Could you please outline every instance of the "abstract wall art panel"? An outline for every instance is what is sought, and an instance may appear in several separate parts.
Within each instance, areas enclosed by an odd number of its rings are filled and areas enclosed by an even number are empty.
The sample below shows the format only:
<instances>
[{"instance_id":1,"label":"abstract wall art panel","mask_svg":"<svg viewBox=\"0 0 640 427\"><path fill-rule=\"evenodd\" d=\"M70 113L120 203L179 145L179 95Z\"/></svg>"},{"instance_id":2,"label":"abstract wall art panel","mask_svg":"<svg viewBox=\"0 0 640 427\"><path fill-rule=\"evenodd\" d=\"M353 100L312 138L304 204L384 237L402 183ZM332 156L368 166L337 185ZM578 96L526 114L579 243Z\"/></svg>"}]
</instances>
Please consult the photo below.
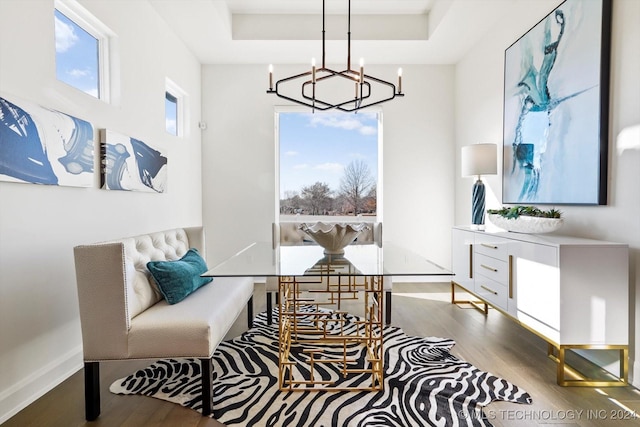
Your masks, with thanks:
<instances>
[{"instance_id":1,"label":"abstract wall art panel","mask_svg":"<svg viewBox=\"0 0 640 427\"><path fill-rule=\"evenodd\" d=\"M608 123L611 0L567 0L551 12L505 51L503 144L503 203L571 204L582 205L607 204Z\"/></svg>"},{"instance_id":2,"label":"abstract wall art panel","mask_svg":"<svg viewBox=\"0 0 640 427\"><path fill-rule=\"evenodd\" d=\"M94 174L94 130L92 125L88 122L61 112L43 107L27 101L0 95L0 180L5 181L67 186L92 187Z\"/></svg>"},{"instance_id":3,"label":"abstract wall art panel","mask_svg":"<svg viewBox=\"0 0 640 427\"><path fill-rule=\"evenodd\" d=\"M139 191L162 193L166 191L167 179L167 158L162 152L149 146L141 141L103 128L100 132L102 170L101 177L101 184L102 188L110 190Z\"/></svg>"}]
</instances>

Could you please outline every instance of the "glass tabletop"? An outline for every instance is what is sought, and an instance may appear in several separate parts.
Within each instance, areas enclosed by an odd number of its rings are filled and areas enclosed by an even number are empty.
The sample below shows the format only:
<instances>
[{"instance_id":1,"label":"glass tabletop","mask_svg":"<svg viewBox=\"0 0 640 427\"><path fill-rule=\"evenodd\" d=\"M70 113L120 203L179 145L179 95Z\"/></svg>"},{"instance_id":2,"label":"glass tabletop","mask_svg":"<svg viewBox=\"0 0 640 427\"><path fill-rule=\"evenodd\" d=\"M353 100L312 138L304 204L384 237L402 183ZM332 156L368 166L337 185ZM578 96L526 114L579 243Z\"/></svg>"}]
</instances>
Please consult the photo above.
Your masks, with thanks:
<instances>
[{"instance_id":1,"label":"glass tabletop","mask_svg":"<svg viewBox=\"0 0 640 427\"><path fill-rule=\"evenodd\" d=\"M442 275L451 276L451 272L415 253L392 243L385 243L381 246L373 244L350 245L346 247L344 255L325 255L323 248L317 245L281 246L274 249L270 242L256 242L247 247L202 275L208 277L221 277L240 276L247 277L292 276L337 276L341 275L362 276L433 276Z\"/></svg>"}]
</instances>

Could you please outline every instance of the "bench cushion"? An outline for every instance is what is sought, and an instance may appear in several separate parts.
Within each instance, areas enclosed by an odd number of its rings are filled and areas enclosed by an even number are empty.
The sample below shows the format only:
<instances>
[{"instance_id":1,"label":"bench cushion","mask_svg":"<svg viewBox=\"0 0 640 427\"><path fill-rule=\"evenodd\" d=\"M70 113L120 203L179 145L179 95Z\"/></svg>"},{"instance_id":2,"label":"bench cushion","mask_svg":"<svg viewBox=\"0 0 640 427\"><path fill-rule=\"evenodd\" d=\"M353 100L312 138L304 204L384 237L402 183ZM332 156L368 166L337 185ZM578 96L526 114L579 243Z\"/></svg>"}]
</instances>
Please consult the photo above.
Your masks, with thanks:
<instances>
[{"instance_id":1,"label":"bench cushion","mask_svg":"<svg viewBox=\"0 0 640 427\"><path fill-rule=\"evenodd\" d=\"M128 337L129 358L182 357L211 357L215 349L241 312L239 307L243 307L252 295L254 288L252 278L234 278L219 277L209 284L200 288L178 304L170 305L164 299L132 319Z\"/></svg>"}]
</instances>

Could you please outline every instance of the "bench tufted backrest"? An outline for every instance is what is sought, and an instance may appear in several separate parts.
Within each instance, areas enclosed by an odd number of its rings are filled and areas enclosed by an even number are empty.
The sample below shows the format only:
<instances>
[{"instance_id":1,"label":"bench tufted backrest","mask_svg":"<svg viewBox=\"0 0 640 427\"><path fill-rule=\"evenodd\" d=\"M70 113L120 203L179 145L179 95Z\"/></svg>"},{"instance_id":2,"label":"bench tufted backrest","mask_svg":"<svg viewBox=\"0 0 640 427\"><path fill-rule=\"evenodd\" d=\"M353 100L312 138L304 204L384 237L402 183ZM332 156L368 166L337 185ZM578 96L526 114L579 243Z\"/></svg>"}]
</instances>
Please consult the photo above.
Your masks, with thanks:
<instances>
[{"instance_id":1,"label":"bench tufted backrest","mask_svg":"<svg viewBox=\"0 0 640 427\"><path fill-rule=\"evenodd\" d=\"M115 359L127 356L127 335L133 319L148 308L160 301L162 297L146 266L147 262L153 260L175 260L180 258L191 248L196 248L205 258L204 232L202 227L195 227L167 230L106 242L74 247L75 265L85 360Z\"/></svg>"},{"instance_id":2,"label":"bench tufted backrest","mask_svg":"<svg viewBox=\"0 0 640 427\"><path fill-rule=\"evenodd\" d=\"M148 261L170 261L179 259L190 249L189 241L184 229L175 229L128 238L121 240L124 250L128 316L131 319L158 302L163 297L147 268Z\"/></svg>"}]
</instances>

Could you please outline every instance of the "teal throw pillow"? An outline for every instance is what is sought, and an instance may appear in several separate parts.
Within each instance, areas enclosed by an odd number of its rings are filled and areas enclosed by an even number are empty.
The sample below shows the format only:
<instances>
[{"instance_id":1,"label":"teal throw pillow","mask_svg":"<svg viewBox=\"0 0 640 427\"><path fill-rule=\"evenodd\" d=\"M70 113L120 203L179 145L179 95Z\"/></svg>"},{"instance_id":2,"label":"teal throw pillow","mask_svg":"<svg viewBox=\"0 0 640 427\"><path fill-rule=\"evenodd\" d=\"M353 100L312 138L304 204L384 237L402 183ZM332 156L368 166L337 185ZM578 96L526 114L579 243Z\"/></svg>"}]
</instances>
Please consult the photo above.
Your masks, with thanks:
<instances>
[{"instance_id":1,"label":"teal throw pillow","mask_svg":"<svg viewBox=\"0 0 640 427\"><path fill-rule=\"evenodd\" d=\"M208 270L206 263L197 250L192 247L180 260L168 261L151 261L147 263L147 267L157 284L163 296L169 304L175 304L181 301L200 287L214 280L209 277L200 277L200 275Z\"/></svg>"}]
</instances>

